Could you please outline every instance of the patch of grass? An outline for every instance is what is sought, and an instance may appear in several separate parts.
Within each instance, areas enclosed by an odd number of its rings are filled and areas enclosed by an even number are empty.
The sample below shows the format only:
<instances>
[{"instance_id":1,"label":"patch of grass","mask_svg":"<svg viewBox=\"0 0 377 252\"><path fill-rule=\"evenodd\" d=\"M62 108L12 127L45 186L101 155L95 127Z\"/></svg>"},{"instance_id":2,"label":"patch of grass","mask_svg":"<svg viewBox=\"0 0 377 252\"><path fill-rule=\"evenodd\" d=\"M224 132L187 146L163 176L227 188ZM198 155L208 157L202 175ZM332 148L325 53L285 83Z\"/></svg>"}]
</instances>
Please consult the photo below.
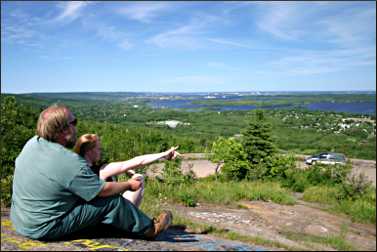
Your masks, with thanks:
<instances>
[{"instance_id":1,"label":"patch of grass","mask_svg":"<svg viewBox=\"0 0 377 252\"><path fill-rule=\"evenodd\" d=\"M302 199L306 201L313 202L324 203L329 204L333 204L334 202L342 197L342 193L340 188L339 187L331 186L314 186L307 188L304 192L303 197Z\"/></svg>"},{"instance_id":2,"label":"patch of grass","mask_svg":"<svg viewBox=\"0 0 377 252\"><path fill-rule=\"evenodd\" d=\"M344 251L353 251L356 249L344 239L345 234L342 232L338 235L332 235L321 237L323 236L318 236L300 233L298 233L290 231L282 231L281 233L289 239L292 240L302 242L311 243L315 243L327 245L337 250Z\"/></svg>"},{"instance_id":3,"label":"patch of grass","mask_svg":"<svg viewBox=\"0 0 377 252\"><path fill-rule=\"evenodd\" d=\"M227 205L234 204L241 200L261 200L266 201L270 200L276 203L291 205L295 203L295 199L290 195L290 191L281 187L278 182L250 182L246 181L236 182L226 182L204 179L200 179L194 183L183 183L173 186L169 185L153 180L148 181L148 183L145 189L145 195L152 195L157 198L162 197L166 197L172 202L181 203L187 206L195 206L197 202L202 202Z\"/></svg>"},{"instance_id":4,"label":"patch of grass","mask_svg":"<svg viewBox=\"0 0 377 252\"><path fill-rule=\"evenodd\" d=\"M197 205L197 201L195 195L191 194L181 194L180 197L180 201L184 203L185 206L190 207L195 207Z\"/></svg>"},{"instance_id":5,"label":"patch of grass","mask_svg":"<svg viewBox=\"0 0 377 252\"><path fill-rule=\"evenodd\" d=\"M364 223L372 223L372 224L376 222L376 193L375 188L371 188L365 193L361 196L355 199L345 197L340 186L313 186L306 189L303 196L303 200L313 202L325 203L329 205L328 209L332 212L337 213L342 213L347 215L351 217L353 221L356 221Z\"/></svg>"},{"instance_id":6,"label":"patch of grass","mask_svg":"<svg viewBox=\"0 0 377 252\"><path fill-rule=\"evenodd\" d=\"M366 223L370 223L375 224L376 222L376 202L371 202L362 198L354 201L352 200L344 200L337 204L333 207L333 210L337 212L341 212L351 216L352 220L352 221L356 221Z\"/></svg>"}]
</instances>

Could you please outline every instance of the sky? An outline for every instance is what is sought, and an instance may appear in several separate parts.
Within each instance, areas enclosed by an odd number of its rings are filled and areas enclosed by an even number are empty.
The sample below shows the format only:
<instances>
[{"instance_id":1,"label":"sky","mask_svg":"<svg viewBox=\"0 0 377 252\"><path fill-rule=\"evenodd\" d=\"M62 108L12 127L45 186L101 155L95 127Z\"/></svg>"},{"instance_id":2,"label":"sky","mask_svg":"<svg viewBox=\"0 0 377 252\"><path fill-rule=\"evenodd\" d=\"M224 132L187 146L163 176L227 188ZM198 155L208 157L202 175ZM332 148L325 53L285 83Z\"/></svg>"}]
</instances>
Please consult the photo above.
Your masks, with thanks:
<instances>
[{"instance_id":1,"label":"sky","mask_svg":"<svg viewBox=\"0 0 377 252\"><path fill-rule=\"evenodd\" d=\"M288 91L376 91L376 5L374 1L352 2L332 1L306 2L217 1L189 2L152 2L122 1L112 2L90 1L55 1L25 2L1 1L1 93L57 92L177 92Z\"/></svg>"}]
</instances>

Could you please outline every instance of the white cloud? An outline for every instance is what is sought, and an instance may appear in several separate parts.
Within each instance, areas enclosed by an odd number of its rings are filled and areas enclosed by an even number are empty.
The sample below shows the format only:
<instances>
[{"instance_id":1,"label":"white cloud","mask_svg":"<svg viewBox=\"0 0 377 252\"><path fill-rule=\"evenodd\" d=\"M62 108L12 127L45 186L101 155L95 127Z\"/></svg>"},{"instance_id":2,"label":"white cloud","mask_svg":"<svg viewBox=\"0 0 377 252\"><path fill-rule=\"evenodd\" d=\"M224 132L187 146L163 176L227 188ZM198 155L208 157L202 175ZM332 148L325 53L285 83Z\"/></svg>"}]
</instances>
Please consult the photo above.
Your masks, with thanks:
<instances>
[{"instance_id":1,"label":"white cloud","mask_svg":"<svg viewBox=\"0 0 377 252\"><path fill-rule=\"evenodd\" d=\"M208 38L208 41L224 45L226 45L234 47L238 47L243 48L252 49L254 48L246 44L238 42L232 41L234 40L230 40L219 38Z\"/></svg>"},{"instance_id":2,"label":"white cloud","mask_svg":"<svg viewBox=\"0 0 377 252\"><path fill-rule=\"evenodd\" d=\"M352 10L329 17L318 22L318 23L324 27L323 32L329 37L329 41L337 44L343 47L348 47L361 46L370 43L375 43L376 35L376 9L369 9L361 11L356 9L357 10Z\"/></svg>"},{"instance_id":3,"label":"white cloud","mask_svg":"<svg viewBox=\"0 0 377 252\"><path fill-rule=\"evenodd\" d=\"M294 3L283 3L271 2L263 4L263 12L265 13L260 19L257 24L258 28L280 39L287 40L295 40L303 35L303 30L299 29L298 25L301 25L301 22L296 22L302 19L301 15L302 11L298 10L298 5Z\"/></svg>"},{"instance_id":4,"label":"white cloud","mask_svg":"<svg viewBox=\"0 0 377 252\"><path fill-rule=\"evenodd\" d=\"M127 39L123 39L118 45L119 47L125 50L131 49L133 46Z\"/></svg>"},{"instance_id":5,"label":"white cloud","mask_svg":"<svg viewBox=\"0 0 377 252\"><path fill-rule=\"evenodd\" d=\"M64 21L62 20L68 21L72 21L79 17L80 15L81 10L91 2L87 1L70 1L58 5L62 8L62 12L57 16L55 20L58 21Z\"/></svg>"},{"instance_id":6,"label":"white cloud","mask_svg":"<svg viewBox=\"0 0 377 252\"><path fill-rule=\"evenodd\" d=\"M11 12L10 12L8 16L2 18L1 27L1 42L16 44L29 47L40 48L42 47L41 42L49 36L40 31L44 23L42 18L38 17L34 17L17 9Z\"/></svg>"},{"instance_id":7,"label":"white cloud","mask_svg":"<svg viewBox=\"0 0 377 252\"><path fill-rule=\"evenodd\" d=\"M325 43L335 43L342 46L353 46L374 39L375 44L376 14L375 8L365 6L361 5L351 7L351 3L334 3L304 2L300 3L296 2L270 2L268 3L258 3L257 5L261 14L256 24L259 29L281 40L290 41L295 40L308 41L308 40Z\"/></svg>"},{"instance_id":8,"label":"white cloud","mask_svg":"<svg viewBox=\"0 0 377 252\"><path fill-rule=\"evenodd\" d=\"M104 41L110 42L114 44L120 48L124 50L127 50L133 47L133 44L129 41L128 34L120 30L114 26L106 24L101 22L96 19L90 17L86 17L81 20L83 27L89 31L93 32L96 36Z\"/></svg>"},{"instance_id":9,"label":"white cloud","mask_svg":"<svg viewBox=\"0 0 377 252\"><path fill-rule=\"evenodd\" d=\"M358 67L375 67L375 60L376 50L372 46L371 48L357 49L338 49L331 51L292 51L289 53L293 56L284 56L274 61L270 62L264 67L274 72L284 75L289 75L293 76L300 75L312 75L346 71L352 71Z\"/></svg>"},{"instance_id":10,"label":"white cloud","mask_svg":"<svg viewBox=\"0 0 377 252\"><path fill-rule=\"evenodd\" d=\"M117 12L124 15L128 18L134 20L140 21L141 22L148 23L159 16L160 15L171 8L171 4L162 2L138 2L136 3L128 4L124 7L121 8L117 10Z\"/></svg>"},{"instance_id":11,"label":"white cloud","mask_svg":"<svg viewBox=\"0 0 377 252\"><path fill-rule=\"evenodd\" d=\"M194 16L188 24L182 25L177 28L162 32L155 35L146 40L147 43L152 44L161 48L167 48L190 49L196 49L205 47L207 43L207 39L202 36L209 31L209 28L216 24L220 24L221 18L211 15L202 14Z\"/></svg>"},{"instance_id":12,"label":"white cloud","mask_svg":"<svg viewBox=\"0 0 377 252\"><path fill-rule=\"evenodd\" d=\"M195 49L201 47L200 43L195 36L198 32L196 27L192 25L186 25L175 29L160 33L148 39L146 42L150 44L153 44L161 48L172 48L191 49Z\"/></svg>"}]
</instances>

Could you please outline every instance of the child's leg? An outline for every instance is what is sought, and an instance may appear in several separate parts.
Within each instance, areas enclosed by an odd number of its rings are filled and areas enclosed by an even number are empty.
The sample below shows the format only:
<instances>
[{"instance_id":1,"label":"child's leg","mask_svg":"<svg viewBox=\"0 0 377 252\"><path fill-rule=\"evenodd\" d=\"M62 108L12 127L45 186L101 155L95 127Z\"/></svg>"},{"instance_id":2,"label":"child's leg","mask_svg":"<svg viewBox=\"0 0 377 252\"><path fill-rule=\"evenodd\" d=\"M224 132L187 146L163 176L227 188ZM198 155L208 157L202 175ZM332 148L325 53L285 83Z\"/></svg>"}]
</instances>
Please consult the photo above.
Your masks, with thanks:
<instances>
[{"instance_id":1,"label":"child's leg","mask_svg":"<svg viewBox=\"0 0 377 252\"><path fill-rule=\"evenodd\" d=\"M137 178L142 181L141 187L136 191L127 191L123 193L123 197L127 199L131 202L137 207L139 207L143 198L144 192L144 176L140 174L135 174L131 177L133 178Z\"/></svg>"}]
</instances>

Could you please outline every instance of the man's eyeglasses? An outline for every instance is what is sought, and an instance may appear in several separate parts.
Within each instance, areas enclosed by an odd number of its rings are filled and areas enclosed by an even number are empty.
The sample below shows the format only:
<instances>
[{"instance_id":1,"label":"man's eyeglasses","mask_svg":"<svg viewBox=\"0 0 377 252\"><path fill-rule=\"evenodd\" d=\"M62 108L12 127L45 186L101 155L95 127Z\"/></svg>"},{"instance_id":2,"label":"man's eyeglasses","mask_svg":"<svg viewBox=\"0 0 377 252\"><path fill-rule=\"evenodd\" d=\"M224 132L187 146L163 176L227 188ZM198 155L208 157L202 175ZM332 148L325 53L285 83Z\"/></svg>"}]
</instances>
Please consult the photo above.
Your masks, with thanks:
<instances>
[{"instance_id":1,"label":"man's eyeglasses","mask_svg":"<svg viewBox=\"0 0 377 252\"><path fill-rule=\"evenodd\" d=\"M69 122L70 125L76 126L78 121L76 117L73 121Z\"/></svg>"}]
</instances>

